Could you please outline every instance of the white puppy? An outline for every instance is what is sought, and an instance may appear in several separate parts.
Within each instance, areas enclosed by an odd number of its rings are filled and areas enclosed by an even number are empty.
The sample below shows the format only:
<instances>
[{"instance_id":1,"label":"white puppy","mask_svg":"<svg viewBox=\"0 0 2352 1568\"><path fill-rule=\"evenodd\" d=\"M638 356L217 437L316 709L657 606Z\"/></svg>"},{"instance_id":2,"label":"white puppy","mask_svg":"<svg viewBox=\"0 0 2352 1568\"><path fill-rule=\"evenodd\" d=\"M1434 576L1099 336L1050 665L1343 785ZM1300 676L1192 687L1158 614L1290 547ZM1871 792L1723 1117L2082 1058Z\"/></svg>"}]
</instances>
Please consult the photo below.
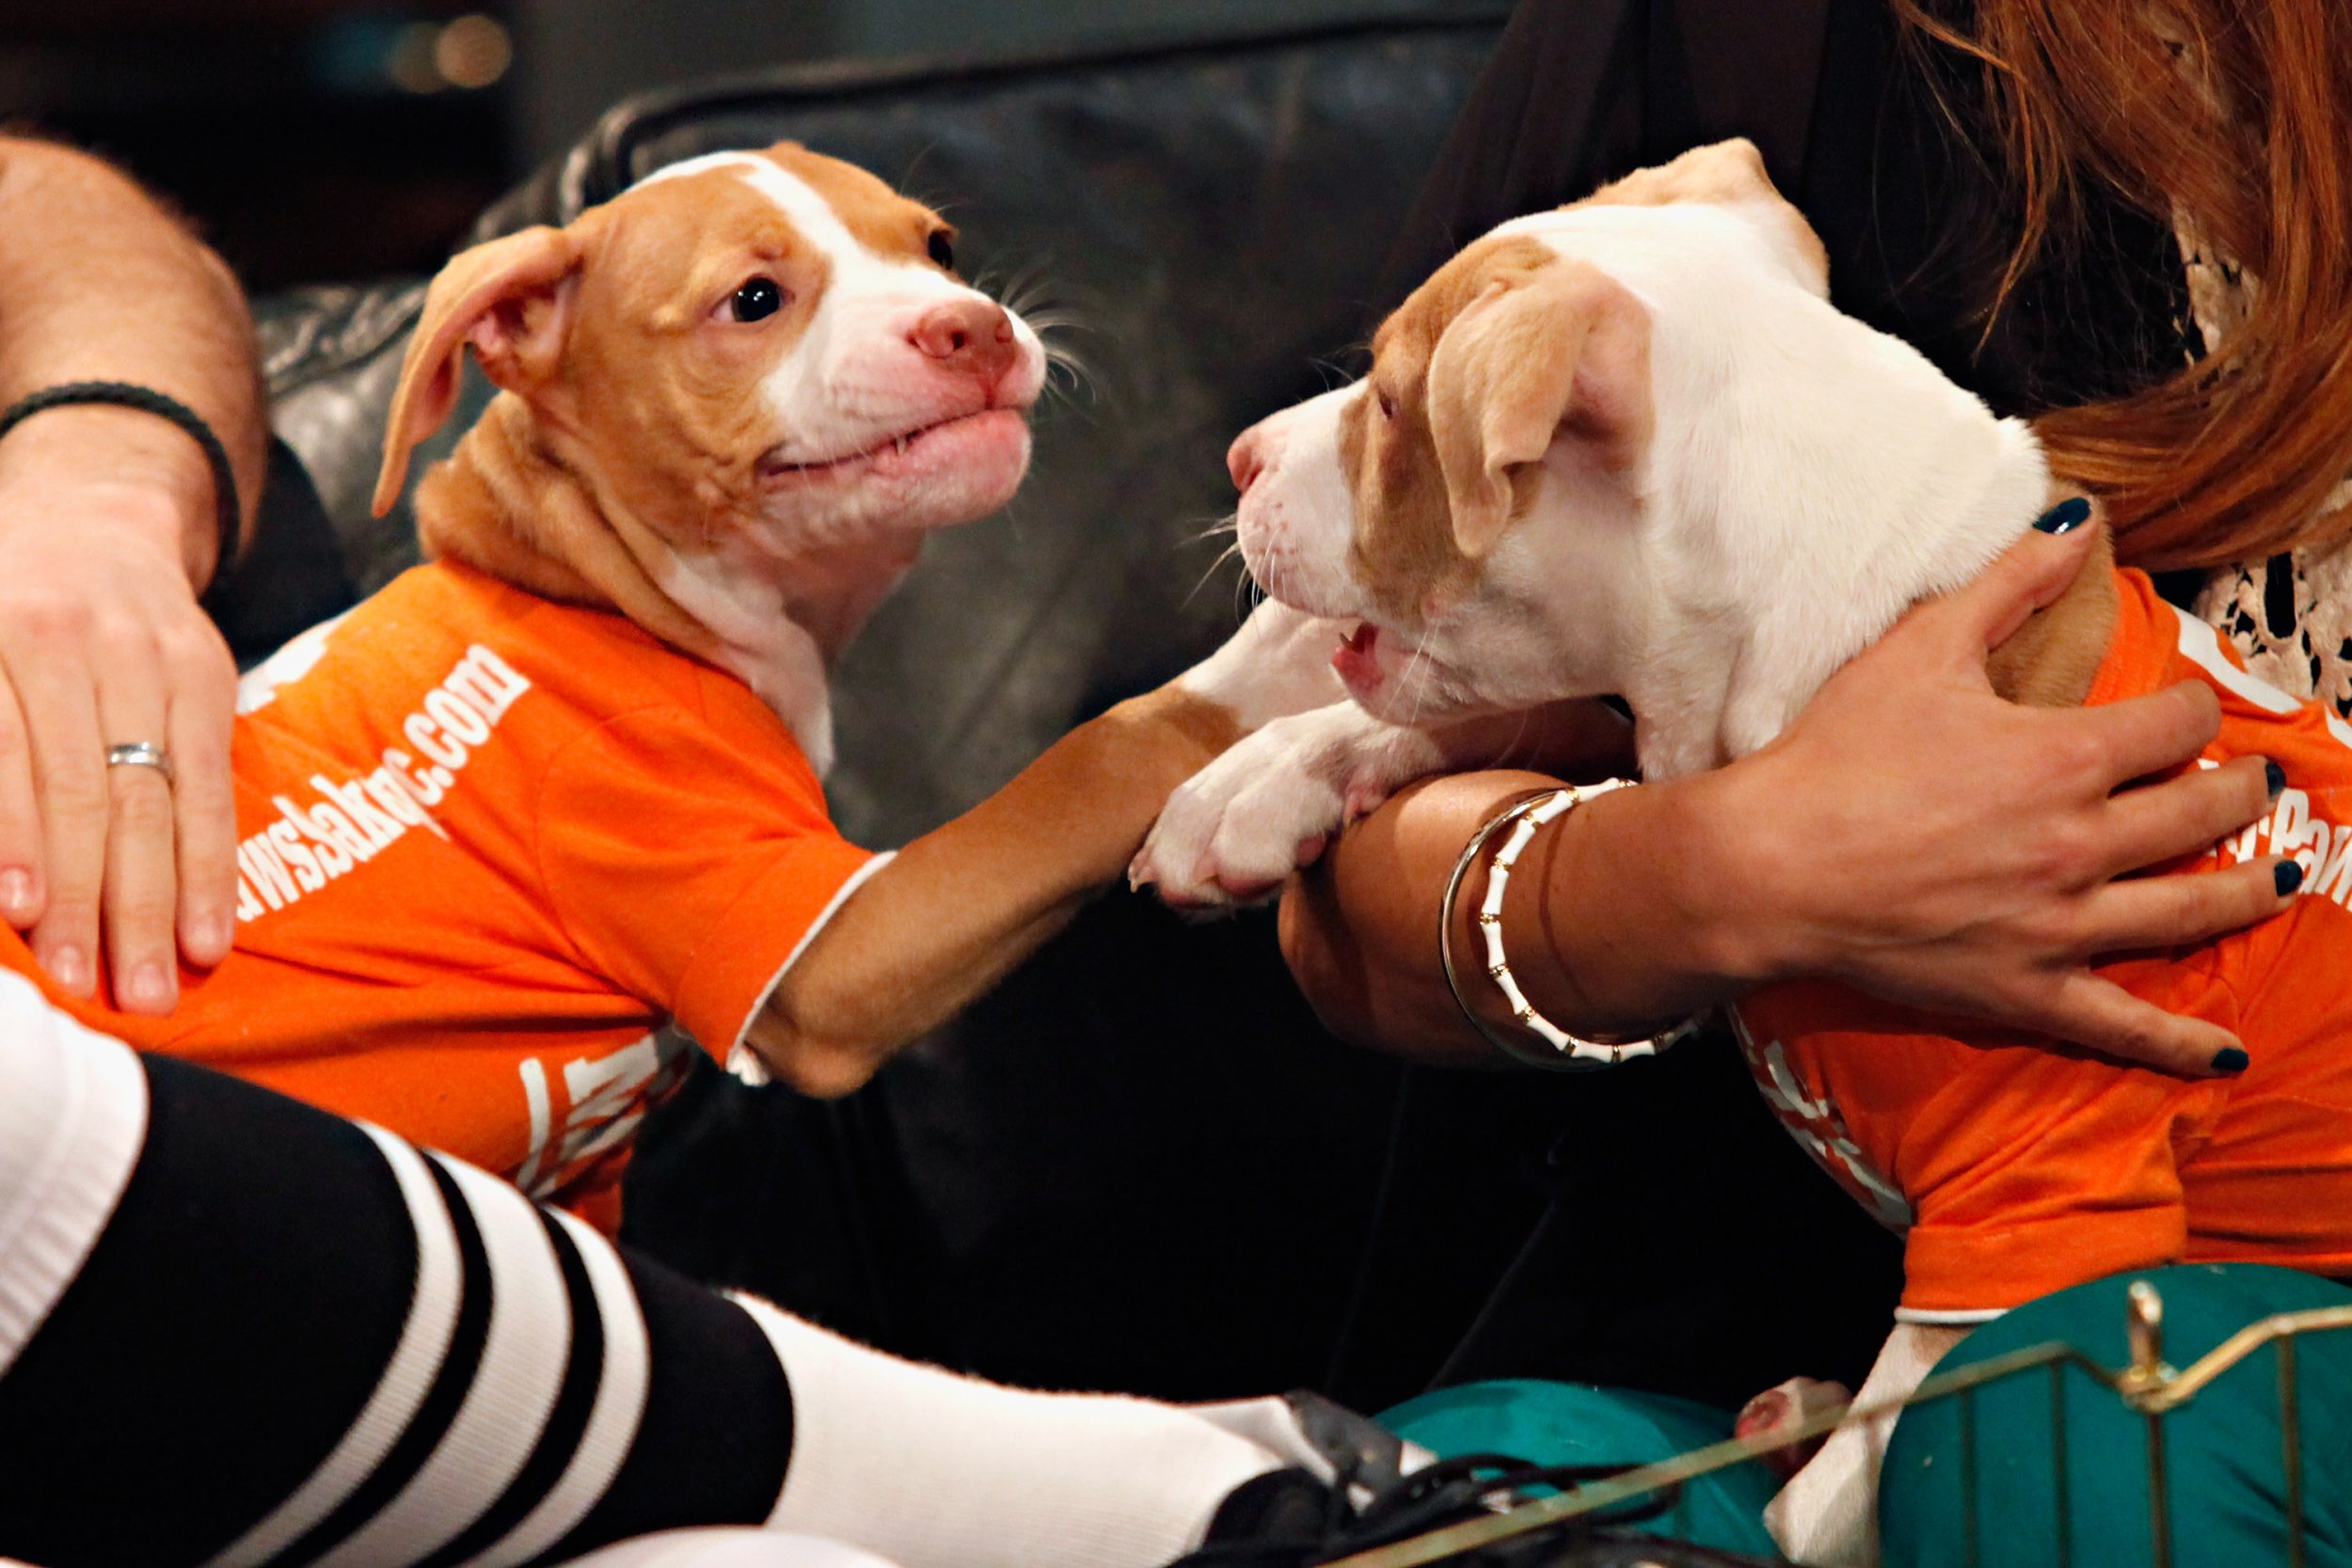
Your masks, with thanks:
<instances>
[{"instance_id":1,"label":"white puppy","mask_svg":"<svg viewBox=\"0 0 2352 1568\"><path fill-rule=\"evenodd\" d=\"M2047 503L2050 475L2033 435L1953 385L1915 350L1833 309L1820 242L1771 184L1753 145L1734 140L1627 179L1571 207L1507 223L1454 259L1383 325L1368 378L1263 420L1233 444L1241 550L1295 644L1297 616L1320 617L1349 700L1272 721L1196 777L1170 801L1133 870L1173 902L1208 907L1269 894L1346 821L1413 779L1477 760L1478 720L1579 695L1619 694L1632 706L1640 768L1653 781L1717 767L1772 741L1829 675L1921 598L1971 580ZM1771 1520L1786 1549L1811 1562L1867 1560L1873 1553L1873 1481L1887 1424L1843 1431L1782 1495ZM1867 1399L1909 1390L1962 1329L1901 1323L1863 1391Z\"/></svg>"},{"instance_id":2,"label":"white puppy","mask_svg":"<svg viewBox=\"0 0 2352 1568\"><path fill-rule=\"evenodd\" d=\"M1825 679L1918 599L1970 580L2043 506L2050 478L2034 436L2019 420L1998 420L1915 350L1832 309L1820 241L1770 183L1752 144L1733 140L1629 178L1571 207L1511 221L1458 254L1380 328L1370 376L1263 420L1233 443L1240 550L1279 614L1331 622L1335 667L1352 700L1268 723L1199 776L1172 801L1135 870L1176 902L1222 903L1279 887L1298 847L1448 760L1437 731L1471 716L1518 712L1562 698L1616 693L1633 707L1642 773L1653 781L1719 766L1772 740Z\"/></svg>"}]
</instances>

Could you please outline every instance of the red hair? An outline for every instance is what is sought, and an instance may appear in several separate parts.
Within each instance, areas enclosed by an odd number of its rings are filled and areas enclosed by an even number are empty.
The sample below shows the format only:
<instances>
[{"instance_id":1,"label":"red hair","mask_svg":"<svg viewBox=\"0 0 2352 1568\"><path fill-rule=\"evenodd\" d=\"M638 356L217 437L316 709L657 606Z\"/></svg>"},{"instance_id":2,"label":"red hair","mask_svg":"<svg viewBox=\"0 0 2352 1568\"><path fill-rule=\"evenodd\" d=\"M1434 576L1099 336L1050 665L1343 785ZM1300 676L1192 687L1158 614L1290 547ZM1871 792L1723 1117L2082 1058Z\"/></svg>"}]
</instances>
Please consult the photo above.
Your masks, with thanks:
<instances>
[{"instance_id":1,"label":"red hair","mask_svg":"<svg viewBox=\"0 0 2352 1568\"><path fill-rule=\"evenodd\" d=\"M1992 306L1997 312L2044 247L2069 236L2085 182L2098 182L2159 220L2181 220L2249 277L2246 317L2208 356L2127 395L2043 414L2036 421L2057 471L2104 497L2125 559L2156 567L2212 566L2352 533L2352 509L2323 515L2327 497L2352 470L2352 8L2330 0L2168 0L2160 15L2181 35L2169 41L2156 30L2149 0L1977 0L1974 23L1964 27L1931 17L1916 0L1894 0L1912 24L1981 63L1992 128L2003 146L2022 207L2021 230Z\"/></svg>"}]
</instances>

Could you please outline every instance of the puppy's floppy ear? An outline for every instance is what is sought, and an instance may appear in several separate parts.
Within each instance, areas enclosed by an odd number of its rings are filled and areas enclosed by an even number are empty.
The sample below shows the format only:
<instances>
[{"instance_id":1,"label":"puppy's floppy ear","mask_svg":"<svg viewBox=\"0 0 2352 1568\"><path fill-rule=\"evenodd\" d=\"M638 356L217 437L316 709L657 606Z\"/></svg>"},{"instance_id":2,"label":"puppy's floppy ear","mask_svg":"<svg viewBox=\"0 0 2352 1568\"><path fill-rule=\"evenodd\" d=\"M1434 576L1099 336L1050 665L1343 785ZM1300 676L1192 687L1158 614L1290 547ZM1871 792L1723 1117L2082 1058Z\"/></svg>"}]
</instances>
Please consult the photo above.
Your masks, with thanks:
<instances>
[{"instance_id":1,"label":"puppy's floppy ear","mask_svg":"<svg viewBox=\"0 0 2352 1568\"><path fill-rule=\"evenodd\" d=\"M537 226L469 249L453 258L431 283L420 321L410 340L388 423L383 461L372 506L382 516L397 499L405 479L409 452L444 424L456 403L464 347L471 341L486 374L501 388L521 389L549 372L560 359L570 327L572 285L581 263L581 247L570 231Z\"/></svg>"},{"instance_id":2,"label":"puppy's floppy ear","mask_svg":"<svg viewBox=\"0 0 2352 1568\"><path fill-rule=\"evenodd\" d=\"M1512 518L1516 503L1514 472L1543 458L1557 437L1583 443L1597 466L1614 472L1630 467L1647 443L1652 426L1648 313L1630 293L1588 262L1557 261L1502 274L1445 328L1429 361L1426 399L1432 438L1447 490L1454 539L1462 554L1476 561L1491 549Z\"/></svg>"}]
</instances>

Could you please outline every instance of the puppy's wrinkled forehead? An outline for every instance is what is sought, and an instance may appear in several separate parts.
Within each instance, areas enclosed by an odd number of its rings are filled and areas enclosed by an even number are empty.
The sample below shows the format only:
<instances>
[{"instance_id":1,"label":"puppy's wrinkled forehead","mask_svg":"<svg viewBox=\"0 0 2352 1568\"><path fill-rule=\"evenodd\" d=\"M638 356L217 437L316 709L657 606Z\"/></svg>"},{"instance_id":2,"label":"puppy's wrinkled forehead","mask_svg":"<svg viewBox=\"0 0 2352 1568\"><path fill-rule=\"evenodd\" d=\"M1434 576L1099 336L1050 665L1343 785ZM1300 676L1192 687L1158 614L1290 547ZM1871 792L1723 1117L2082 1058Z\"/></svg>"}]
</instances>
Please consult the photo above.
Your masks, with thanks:
<instances>
[{"instance_id":1,"label":"puppy's wrinkled forehead","mask_svg":"<svg viewBox=\"0 0 2352 1568\"><path fill-rule=\"evenodd\" d=\"M1350 566L1379 609L1406 618L1419 614L1430 594L1460 580L1472 565L1457 545L1428 393L1430 364L1449 328L1473 304L1560 262L1552 247L1525 235L1489 235L1460 251L1383 322L1374 340L1374 368L1362 390L1340 410L1337 428L1337 459L1353 493L1355 523Z\"/></svg>"},{"instance_id":2,"label":"puppy's wrinkled forehead","mask_svg":"<svg viewBox=\"0 0 2352 1568\"><path fill-rule=\"evenodd\" d=\"M1454 256L1381 323L1371 343L1375 362L1383 373L1410 378L1424 371L1431 355L1451 324L1495 285L1516 282L1534 270L1557 261L1559 253L1544 242L1525 234L1495 233L1474 242Z\"/></svg>"},{"instance_id":3,"label":"puppy's wrinkled forehead","mask_svg":"<svg viewBox=\"0 0 2352 1568\"><path fill-rule=\"evenodd\" d=\"M722 152L690 159L656 171L608 204L610 242L624 262L636 262L649 275L658 264L674 272L681 256L692 255L694 270L722 273L746 260L798 261L828 278L841 270L907 269L942 271L937 239L953 237L953 229L928 207L901 196L864 169L788 143L756 152Z\"/></svg>"},{"instance_id":4,"label":"puppy's wrinkled forehead","mask_svg":"<svg viewBox=\"0 0 2352 1568\"><path fill-rule=\"evenodd\" d=\"M1350 570L1379 609L1399 614L1425 609L1465 583L1498 529L1525 512L1542 480L1538 464L1552 432L1583 438L1582 455L1601 470L1628 471L1652 429L1646 309L1607 267L1673 259L1693 277L1761 264L1816 296L1827 293L1826 252L1805 220L1773 187L1754 144L1737 139L1695 150L1661 167L1636 172L1556 213L1512 221L1464 248L1413 293L1378 328L1364 390L1337 419L1337 456L1355 494ZM1689 227L1664 210L1697 207L1733 218L1709 230Z\"/></svg>"}]
</instances>

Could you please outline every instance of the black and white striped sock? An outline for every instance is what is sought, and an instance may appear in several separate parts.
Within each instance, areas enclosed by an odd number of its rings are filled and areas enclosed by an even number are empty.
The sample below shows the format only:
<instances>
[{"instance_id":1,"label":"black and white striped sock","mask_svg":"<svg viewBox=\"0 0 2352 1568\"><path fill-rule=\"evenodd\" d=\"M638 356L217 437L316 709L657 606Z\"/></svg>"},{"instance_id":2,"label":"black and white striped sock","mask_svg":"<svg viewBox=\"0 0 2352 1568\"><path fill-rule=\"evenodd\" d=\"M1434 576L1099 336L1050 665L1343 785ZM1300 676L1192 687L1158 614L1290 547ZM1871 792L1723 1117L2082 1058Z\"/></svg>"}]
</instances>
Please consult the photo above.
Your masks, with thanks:
<instances>
[{"instance_id":1,"label":"black and white striped sock","mask_svg":"<svg viewBox=\"0 0 2352 1568\"><path fill-rule=\"evenodd\" d=\"M825 1333L761 1303L731 1301L630 1255L474 1168L195 1065L136 1054L53 1010L19 977L0 972L0 1558L73 1568L521 1568L690 1526L761 1526L857 1544L910 1568L1148 1568L1190 1548L1232 1489L1286 1461L1226 1419L1137 1399L1025 1393L896 1359Z\"/></svg>"},{"instance_id":2,"label":"black and white striped sock","mask_svg":"<svg viewBox=\"0 0 2352 1568\"><path fill-rule=\"evenodd\" d=\"M906 1568L1153 1568L1196 1549L1221 1503L1242 1484L1285 1464L1273 1450L1200 1412L1143 1398L1014 1389L885 1355L748 1298L743 1304L771 1338L793 1385L796 1454L772 1523L782 1528L853 1543Z\"/></svg>"},{"instance_id":3,"label":"black and white striped sock","mask_svg":"<svg viewBox=\"0 0 2352 1568\"><path fill-rule=\"evenodd\" d=\"M640 1259L472 1168L185 1063L141 1057L0 988L0 1554L58 1568L140 1563L249 1568L263 1562L359 1568L494 1568L561 1560L606 1543L674 1526L766 1522L776 1505L791 1439L790 1395L767 1338L739 1307Z\"/></svg>"}]
</instances>

